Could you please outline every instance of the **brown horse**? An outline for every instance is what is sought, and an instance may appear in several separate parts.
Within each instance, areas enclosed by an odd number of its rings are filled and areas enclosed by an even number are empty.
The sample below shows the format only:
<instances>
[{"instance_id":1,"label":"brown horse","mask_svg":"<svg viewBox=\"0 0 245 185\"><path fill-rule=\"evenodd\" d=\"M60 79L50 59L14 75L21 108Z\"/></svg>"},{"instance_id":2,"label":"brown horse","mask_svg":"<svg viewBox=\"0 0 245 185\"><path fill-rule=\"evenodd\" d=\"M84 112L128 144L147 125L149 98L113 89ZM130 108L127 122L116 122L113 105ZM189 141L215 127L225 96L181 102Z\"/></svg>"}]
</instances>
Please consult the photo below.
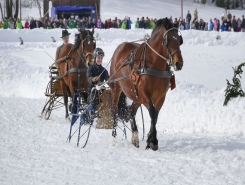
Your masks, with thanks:
<instances>
[{"instance_id":1,"label":"brown horse","mask_svg":"<svg viewBox=\"0 0 245 185\"><path fill-rule=\"evenodd\" d=\"M109 83L112 95L112 114L114 121L114 125L113 136L116 136L117 117L120 116L120 110L118 114L118 101L119 103L120 94L123 93L133 101L133 102L128 112L127 119L131 121L132 135L132 144L139 148L138 132L135 120L136 113L140 105L142 104L148 109L151 119L151 126L148 135L146 149L158 150L158 145L156 125L159 112L164 102L170 83L170 79L172 78L172 74L170 70L171 66L173 66L175 70L181 70L183 65L183 61L180 49L180 45L182 41L182 37L178 34L179 32L173 25L168 18L158 20L155 28L152 32L151 37L145 42L140 45L130 42L123 43L118 46L113 55L110 70L110 76Z\"/></svg>"},{"instance_id":2,"label":"brown horse","mask_svg":"<svg viewBox=\"0 0 245 185\"><path fill-rule=\"evenodd\" d=\"M96 46L96 44L93 36L94 32L94 28L92 31L83 29L78 31L81 33L75 34L75 41L74 45L70 44L64 47L62 47L58 58L62 60L61 61L57 63L57 65L59 72L60 79L60 83L64 96L64 102L66 110L66 118L70 117L69 116L68 111L68 96L72 97L74 101L73 96L75 92L86 93L88 88L88 84L86 76L86 72L88 68L88 65L93 65L93 52ZM62 58L67 58L63 61Z\"/></svg>"}]
</instances>

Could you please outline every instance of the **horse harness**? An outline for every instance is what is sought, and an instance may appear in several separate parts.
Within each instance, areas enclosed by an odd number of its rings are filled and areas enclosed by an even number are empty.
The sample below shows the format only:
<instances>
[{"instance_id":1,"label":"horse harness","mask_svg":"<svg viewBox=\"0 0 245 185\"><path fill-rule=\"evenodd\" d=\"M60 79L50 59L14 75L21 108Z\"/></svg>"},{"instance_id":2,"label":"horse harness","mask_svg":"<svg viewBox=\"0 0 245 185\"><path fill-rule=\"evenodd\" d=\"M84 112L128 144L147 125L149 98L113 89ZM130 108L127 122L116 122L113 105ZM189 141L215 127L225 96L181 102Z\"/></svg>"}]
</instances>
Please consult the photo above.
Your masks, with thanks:
<instances>
[{"instance_id":1,"label":"horse harness","mask_svg":"<svg viewBox=\"0 0 245 185\"><path fill-rule=\"evenodd\" d=\"M81 68L72 68L68 70L67 70L65 74L61 76L56 76L57 80L59 80L72 73L77 73L78 75L78 86L80 85L80 81L81 73L86 72L87 72L88 68L88 64L86 63L86 59L88 55L93 55L93 53L89 52L86 54L85 55L84 51L83 42L84 44L85 40L88 40L88 44L90 44L91 40L92 39L94 43L94 45L96 44L94 39L93 37L89 35L89 32L88 34L82 41L82 37L80 36L82 47L82 55L80 54L78 50L76 50L78 54L82 60L84 64L87 67ZM75 50L70 50L67 56L64 57L66 61L66 69L68 69L68 62L71 52ZM62 60L58 62L64 61ZM61 48L63 46L62 44ZM78 89L80 89L79 87Z\"/></svg>"},{"instance_id":2,"label":"horse harness","mask_svg":"<svg viewBox=\"0 0 245 185\"><path fill-rule=\"evenodd\" d=\"M173 75L173 72L169 70L173 65L173 61L172 59L173 55L179 52L181 52L181 50L175 50L175 51L171 53L168 47L168 44L167 33L173 30L175 30L180 31L176 28L172 28L168 30L163 34L162 45L165 45L169 54L169 59L168 59L161 55L153 49L150 45L147 40L144 40L144 47L141 54L140 61L139 66L138 64L138 69L135 70L133 67L135 61L134 60L137 52L141 45L141 44L132 43L136 45L136 49L132 51L123 64L127 63L128 61L130 70L131 71L129 75L127 75L114 79L110 79L106 82L109 83L117 82L119 81L130 78L133 84L134 92L137 99L139 100L138 92L136 88L136 85L138 81L140 75L148 75L156 77L165 78L169 78L170 80ZM148 68L147 69L146 62L146 50L148 46L155 54L156 54L163 59L167 61L168 69L167 71L159 71L154 69ZM111 76L113 76L120 70L118 70ZM174 34L173 38L177 39L175 35ZM123 65L118 69L120 69L125 65ZM142 60L143 56L145 58ZM143 65L142 61L144 61ZM143 67L140 66L144 65L143 66Z\"/></svg>"}]
</instances>

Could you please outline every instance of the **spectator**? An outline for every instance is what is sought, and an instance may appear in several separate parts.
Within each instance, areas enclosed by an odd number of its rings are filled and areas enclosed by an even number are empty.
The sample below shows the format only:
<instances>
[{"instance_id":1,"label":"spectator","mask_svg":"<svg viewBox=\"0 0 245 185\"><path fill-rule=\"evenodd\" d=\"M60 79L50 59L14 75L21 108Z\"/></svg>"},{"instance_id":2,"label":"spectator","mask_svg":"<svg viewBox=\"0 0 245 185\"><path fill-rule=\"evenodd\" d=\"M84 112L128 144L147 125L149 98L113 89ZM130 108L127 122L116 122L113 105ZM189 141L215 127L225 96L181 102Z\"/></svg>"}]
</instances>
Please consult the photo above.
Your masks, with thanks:
<instances>
[{"instance_id":1,"label":"spectator","mask_svg":"<svg viewBox=\"0 0 245 185\"><path fill-rule=\"evenodd\" d=\"M240 18L238 18L237 21L237 32L241 32L241 25L242 23Z\"/></svg>"},{"instance_id":2,"label":"spectator","mask_svg":"<svg viewBox=\"0 0 245 185\"><path fill-rule=\"evenodd\" d=\"M199 22L200 26L200 30L204 30L205 28L206 23L201 19L200 20L200 24Z\"/></svg>"},{"instance_id":3,"label":"spectator","mask_svg":"<svg viewBox=\"0 0 245 185\"><path fill-rule=\"evenodd\" d=\"M231 25L233 29L234 32L237 32L237 19L236 21L235 16L233 16L232 25Z\"/></svg>"},{"instance_id":4,"label":"spectator","mask_svg":"<svg viewBox=\"0 0 245 185\"><path fill-rule=\"evenodd\" d=\"M207 31L208 31L208 22L206 22L204 30Z\"/></svg>"},{"instance_id":5,"label":"spectator","mask_svg":"<svg viewBox=\"0 0 245 185\"><path fill-rule=\"evenodd\" d=\"M217 19L215 17L213 22L214 26L214 31L215 31L219 30L217 28Z\"/></svg>"},{"instance_id":6,"label":"spectator","mask_svg":"<svg viewBox=\"0 0 245 185\"><path fill-rule=\"evenodd\" d=\"M111 19L108 19L105 24L105 28L108 29L109 29L113 26L112 25Z\"/></svg>"},{"instance_id":7,"label":"spectator","mask_svg":"<svg viewBox=\"0 0 245 185\"><path fill-rule=\"evenodd\" d=\"M140 22L138 17L135 23L135 29L138 29L139 27L139 22Z\"/></svg>"},{"instance_id":8,"label":"spectator","mask_svg":"<svg viewBox=\"0 0 245 185\"><path fill-rule=\"evenodd\" d=\"M69 29L68 24L66 19L63 19L63 27L64 29L68 29L68 27Z\"/></svg>"},{"instance_id":9,"label":"spectator","mask_svg":"<svg viewBox=\"0 0 245 185\"><path fill-rule=\"evenodd\" d=\"M214 22L213 24L212 19L210 19L209 30L212 31L213 31L214 27Z\"/></svg>"},{"instance_id":10,"label":"spectator","mask_svg":"<svg viewBox=\"0 0 245 185\"><path fill-rule=\"evenodd\" d=\"M147 17L145 21L145 29L150 29L150 21L148 17Z\"/></svg>"},{"instance_id":11,"label":"spectator","mask_svg":"<svg viewBox=\"0 0 245 185\"><path fill-rule=\"evenodd\" d=\"M1 30L4 26L4 24L1 20L0 22L0 28Z\"/></svg>"},{"instance_id":12,"label":"spectator","mask_svg":"<svg viewBox=\"0 0 245 185\"><path fill-rule=\"evenodd\" d=\"M94 28L95 25L94 24L91 20L92 19L89 19L87 25L88 30L89 29Z\"/></svg>"},{"instance_id":13,"label":"spectator","mask_svg":"<svg viewBox=\"0 0 245 185\"><path fill-rule=\"evenodd\" d=\"M152 29L152 31L155 27L156 26L154 21L151 17L150 22L150 29Z\"/></svg>"},{"instance_id":14,"label":"spectator","mask_svg":"<svg viewBox=\"0 0 245 185\"><path fill-rule=\"evenodd\" d=\"M122 25L121 28L126 30L127 26L127 22L126 18L122 21Z\"/></svg>"},{"instance_id":15,"label":"spectator","mask_svg":"<svg viewBox=\"0 0 245 185\"><path fill-rule=\"evenodd\" d=\"M194 19L198 19L198 14L197 7L194 12Z\"/></svg>"},{"instance_id":16,"label":"spectator","mask_svg":"<svg viewBox=\"0 0 245 185\"><path fill-rule=\"evenodd\" d=\"M191 27L190 22L186 21L185 24L184 28L185 30L189 30Z\"/></svg>"},{"instance_id":17,"label":"spectator","mask_svg":"<svg viewBox=\"0 0 245 185\"><path fill-rule=\"evenodd\" d=\"M219 33L220 27L220 22L218 18L217 23L217 30Z\"/></svg>"},{"instance_id":18,"label":"spectator","mask_svg":"<svg viewBox=\"0 0 245 185\"><path fill-rule=\"evenodd\" d=\"M63 28L65 28L63 22L63 20L61 18L59 21L59 28L65 29Z\"/></svg>"},{"instance_id":19,"label":"spectator","mask_svg":"<svg viewBox=\"0 0 245 185\"><path fill-rule=\"evenodd\" d=\"M102 27L102 23L100 18L98 18L96 26L97 26L97 28L101 29Z\"/></svg>"},{"instance_id":20,"label":"spectator","mask_svg":"<svg viewBox=\"0 0 245 185\"><path fill-rule=\"evenodd\" d=\"M22 29L23 27L23 26L20 20L19 19L18 17L16 24L16 29Z\"/></svg>"},{"instance_id":21,"label":"spectator","mask_svg":"<svg viewBox=\"0 0 245 185\"><path fill-rule=\"evenodd\" d=\"M174 24L174 27L179 28L179 22L176 17L175 20L173 24Z\"/></svg>"},{"instance_id":22,"label":"spectator","mask_svg":"<svg viewBox=\"0 0 245 185\"><path fill-rule=\"evenodd\" d=\"M142 17L139 23L139 28L145 28L145 24L144 17Z\"/></svg>"},{"instance_id":23,"label":"spectator","mask_svg":"<svg viewBox=\"0 0 245 185\"><path fill-rule=\"evenodd\" d=\"M12 17L9 21L9 24L8 25L10 29L15 29L15 27Z\"/></svg>"},{"instance_id":24,"label":"spectator","mask_svg":"<svg viewBox=\"0 0 245 185\"><path fill-rule=\"evenodd\" d=\"M185 19L183 19L180 24L180 30L185 30L185 28L186 24Z\"/></svg>"},{"instance_id":25,"label":"spectator","mask_svg":"<svg viewBox=\"0 0 245 185\"><path fill-rule=\"evenodd\" d=\"M197 19L195 23L195 28L196 30L200 30L200 25Z\"/></svg>"},{"instance_id":26,"label":"spectator","mask_svg":"<svg viewBox=\"0 0 245 185\"><path fill-rule=\"evenodd\" d=\"M186 19L190 24L191 19L191 15L189 11L188 12L186 18ZM198 20L197 18L196 20Z\"/></svg>"},{"instance_id":27,"label":"spectator","mask_svg":"<svg viewBox=\"0 0 245 185\"><path fill-rule=\"evenodd\" d=\"M32 18L30 22L30 29L32 29L36 28L36 21Z\"/></svg>"},{"instance_id":28,"label":"spectator","mask_svg":"<svg viewBox=\"0 0 245 185\"><path fill-rule=\"evenodd\" d=\"M30 27L28 20L26 20L24 28L27 29L31 28Z\"/></svg>"},{"instance_id":29,"label":"spectator","mask_svg":"<svg viewBox=\"0 0 245 185\"><path fill-rule=\"evenodd\" d=\"M244 15L242 15L242 19L241 22L242 20L241 27L242 32L245 32L245 20Z\"/></svg>"},{"instance_id":30,"label":"spectator","mask_svg":"<svg viewBox=\"0 0 245 185\"><path fill-rule=\"evenodd\" d=\"M87 24L86 26L85 18L83 16L82 19L76 24L80 25L77 27L82 28L86 28Z\"/></svg>"},{"instance_id":31,"label":"spectator","mask_svg":"<svg viewBox=\"0 0 245 185\"><path fill-rule=\"evenodd\" d=\"M48 22L46 29L52 29L51 24L51 22Z\"/></svg>"},{"instance_id":32,"label":"spectator","mask_svg":"<svg viewBox=\"0 0 245 185\"><path fill-rule=\"evenodd\" d=\"M132 22L129 16L127 19L127 29L131 29L131 26Z\"/></svg>"},{"instance_id":33,"label":"spectator","mask_svg":"<svg viewBox=\"0 0 245 185\"><path fill-rule=\"evenodd\" d=\"M117 25L118 23L118 28L121 28L122 24L122 22L119 18L118 21Z\"/></svg>"},{"instance_id":34,"label":"spectator","mask_svg":"<svg viewBox=\"0 0 245 185\"><path fill-rule=\"evenodd\" d=\"M73 18L72 17L68 24L69 28L72 29L76 28L76 25Z\"/></svg>"},{"instance_id":35,"label":"spectator","mask_svg":"<svg viewBox=\"0 0 245 185\"><path fill-rule=\"evenodd\" d=\"M228 27L228 31L231 31L231 20L229 18L227 22Z\"/></svg>"},{"instance_id":36,"label":"spectator","mask_svg":"<svg viewBox=\"0 0 245 185\"><path fill-rule=\"evenodd\" d=\"M7 29L9 28L9 22L7 18L5 18L4 25L5 26L2 28Z\"/></svg>"}]
</instances>

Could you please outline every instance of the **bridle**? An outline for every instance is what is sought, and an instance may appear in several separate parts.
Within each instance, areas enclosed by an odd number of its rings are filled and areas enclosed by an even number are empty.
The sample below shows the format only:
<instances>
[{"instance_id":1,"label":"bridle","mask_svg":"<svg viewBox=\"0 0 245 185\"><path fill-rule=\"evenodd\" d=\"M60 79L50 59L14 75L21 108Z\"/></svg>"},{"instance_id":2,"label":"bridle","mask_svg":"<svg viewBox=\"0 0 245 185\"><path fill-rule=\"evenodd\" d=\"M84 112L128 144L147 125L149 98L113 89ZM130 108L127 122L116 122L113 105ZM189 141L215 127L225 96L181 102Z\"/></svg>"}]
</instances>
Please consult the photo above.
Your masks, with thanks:
<instances>
[{"instance_id":1,"label":"bridle","mask_svg":"<svg viewBox=\"0 0 245 185\"><path fill-rule=\"evenodd\" d=\"M88 66L87 61L87 57L90 55L94 56L93 55L93 53L91 52L87 52L85 55L84 48L84 43L87 39L89 45L91 41L91 39L94 44L95 47L96 42L94 38L89 34L89 31L87 31L87 34L84 39L83 39L81 35L80 34L81 43L79 44L82 44L82 52L81 50L82 55L80 54L78 50L77 51L77 52L79 55L81 59L82 59L86 66Z\"/></svg>"},{"instance_id":2,"label":"bridle","mask_svg":"<svg viewBox=\"0 0 245 185\"><path fill-rule=\"evenodd\" d=\"M177 33L181 32L176 28L174 28L176 27L172 28L168 30L163 34L162 45L164 45L165 44L169 54L171 57L170 61L171 59L172 61L172 56L177 53L181 53L181 50L180 49L176 50L175 51L171 53L168 47L168 39L167 34L171 31L177 31ZM175 39L177 39L176 34L176 32L173 33L175 33L173 37Z\"/></svg>"},{"instance_id":3,"label":"bridle","mask_svg":"<svg viewBox=\"0 0 245 185\"><path fill-rule=\"evenodd\" d=\"M169 66L169 67L174 66L173 59L172 60L173 55L177 53L181 53L181 50L180 49L176 50L171 53L169 48L168 45L168 39L167 34L171 31L178 31L176 32L181 34L179 30L178 29L174 27L175 28L172 28L168 30L165 30L167 31L163 34L162 45L165 45L167 49L169 56L169 58L168 59L163 56L156 51L155 50L155 49L151 47L147 40L145 42L153 52L163 59L166 60ZM162 30L164 27L163 28L156 32L155 34L156 34L161 31L162 31ZM178 38L176 36L178 35L174 35L173 38L176 39Z\"/></svg>"}]
</instances>

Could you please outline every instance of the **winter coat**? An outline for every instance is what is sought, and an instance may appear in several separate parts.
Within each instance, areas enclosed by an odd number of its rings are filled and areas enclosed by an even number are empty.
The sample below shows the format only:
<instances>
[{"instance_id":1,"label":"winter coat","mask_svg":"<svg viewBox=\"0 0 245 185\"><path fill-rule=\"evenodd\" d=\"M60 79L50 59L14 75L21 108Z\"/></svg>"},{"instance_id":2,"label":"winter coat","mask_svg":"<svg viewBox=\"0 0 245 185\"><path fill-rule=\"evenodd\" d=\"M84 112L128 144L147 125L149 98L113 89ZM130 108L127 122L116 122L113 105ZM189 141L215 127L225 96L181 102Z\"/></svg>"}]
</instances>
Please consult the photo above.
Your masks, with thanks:
<instances>
[{"instance_id":1,"label":"winter coat","mask_svg":"<svg viewBox=\"0 0 245 185\"><path fill-rule=\"evenodd\" d=\"M132 20L131 22L131 20L127 20L127 29L131 29Z\"/></svg>"},{"instance_id":2,"label":"winter coat","mask_svg":"<svg viewBox=\"0 0 245 185\"><path fill-rule=\"evenodd\" d=\"M23 27L21 21L17 21L16 24L16 29L22 29Z\"/></svg>"},{"instance_id":3,"label":"winter coat","mask_svg":"<svg viewBox=\"0 0 245 185\"><path fill-rule=\"evenodd\" d=\"M11 22L10 20L9 24L8 24L10 29L15 29L14 22Z\"/></svg>"},{"instance_id":4,"label":"winter coat","mask_svg":"<svg viewBox=\"0 0 245 185\"><path fill-rule=\"evenodd\" d=\"M31 20L30 25L30 29L32 29L36 28L36 21L35 20Z\"/></svg>"},{"instance_id":5,"label":"winter coat","mask_svg":"<svg viewBox=\"0 0 245 185\"><path fill-rule=\"evenodd\" d=\"M102 28L102 24L101 20L98 19L97 24L97 28Z\"/></svg>"},{"instance_id":6,"label":"winter coat","mask_svg":"<svg viewBox=\"0 0 245 185\"><path fill-rule=\"evenodd\" d=\"M88 24L86 25L88 29L94 28L94 23L92 22L88 22L90 23L86 23Z\"/></svg>"},{"instance_id":7,"label":"winter coat","mask_svg":"<svg viewBox=\"0 0 245 185\"><path fill-rule=\"evenodd\" d=\"M76 27L76 25L74 21L69 21L68 25L70 29L71 28L72 29ZM57 27L58 27L58 26L57 25Z\"/></svg>"},{"instance_id":8,"label":"winter coat","mask_svg":"<svg viewBox=\"0 0 245 185\"><path fill-rule=\"evenodd\" d=\"M234 18L232 21L232 26L233 28L237 28L237 22Z\"/></svg>"},{"instance_id":9,"label":"winter coat","mask_svg":"<svg viewBox=\"0 0 245 185\"><path fill-rule=\"evenodd\" d=\"M107 21L105 25L106 29L108 29L112 27L112 22L108 21Z\"/></svg>"},{"instance_id":10,"label":"winter coat","mask_svg":"<svg viewBox=\"0 0 245 185\"><path fill-rule=\"evenodd\" d=\"M9 28L8 24L9 26L9 21L7 20L5 20L4 25L5 26L2 28L7 29Z\"/></svg>"},{"instance_id":11,"label":"winter coat","mask_svg":"<svg viewBox=\"0 0 245 185\"><path fill-rule=\"evenodd\" d=\"M211 22L209 24L209 30L211 30L211 32L214 28L214 24L215 23Z\"/></svg>"},{"instance_id":12,"label":"winter coat","mask_svg":"<svg viewBox=\"0 0 245 185\"><path fill-rule=\"evenodd\" d=\"M238 19L237 23L237 27L240 28L241 28L241 23L242 23L240 19Z\"/></svg>"},{"instance_id":13,"label":"winter coat","mask_svg":"<svg viewBox=\"0 0 245 185\"><path fill-rule=\"evenodd\" d=\"M200 25L198 21L196 21L195 25L195 29L198 30L200 29Z\"/></svg>"},{"instance_id":14,"label":"winter coat","mask_svg":"<svg viewBox=\"0 0 245 185\"><path fill-rule=\"evenodd\" d=\"M214 30L217 31L217 20L215 18L213 22L214 26Z\"/></svg>"},{"instance_id":15,"label":"winter coat","mask_svg":"<svg viewBox=\"0 0 245 185\"><path fill-rule=\"evenodd\" d=\"M145 21L145 28L148 29L150 28L150 20L149 19Z\"/></svg>"},{"instance_id":16,"label":"winter coat","mask_svg":"<svg viewBox=\"0 0 245 185\"><path fill-rule=\"evenodd\" d=\"M245 18L243 18L242 21L241 28L245 29Z\"/></svg>"},{"instance_id":17,"label":"winter coat","mask_svg":"<svg viewBox=\"0 0 245 185\"><path fill-rule=\"evenodd\" d=\"M4 27L4 23L0 22L0 29Z\"/></svg>"},{"instance_id":18,"label":"winter coat","mask_svg":"<svg viewBox=\"0 0 245 185\"><path fill-rule=\"evenodd\" d=\"M191 20L191 14L189 12L186 17L187 21L190 22Z\"/></svg>"},{"instance_id":19,"label":"winter coat","mask_svg":"<svg viewBox=\"0 0 245 185\"><path fill-rule=\"evenodd\" d=\"M87 74L86 74L89 85L88 91L88 95L90 94L92 89L97 83L98 82L92 82L93 77L98 76L100 76L100 82L101 82L105 81L109 79L109 75L107 70L101 65L99 67L96 63L94 64L88 68Z\"/></svg>"},{"instance_id":20,"label":"winter coat","mask_svg":"<svg viewBox=\"0 0 245 185\"><path fill-rule=\"evenodd\" d=\"M139 22L139 28L145 28L145 24L143 20Z\"/></svg>"},{"instance_id":21,"label":"winter coat","mask_svg":"<svg viewBox=\"0 0 245 185\"><path fill-rule=\"evenodd\" d=\"M154 29L156 25L155 26L155 22L151 21L150 24L150 29Z\"/></svg>"},{"instance_id":22,"label":"winter coat","mask_svg":"<svg viewBox=\"0 0 245 185\"><path fill-rule=\"evenodd\" d=\"M139 21L136 21L135 24L135 28L138 29L139 27Z\"/></svg>"},{"instance_id":23,"label":"winter coat","mask_svg":"<svg viewBox=\"0 0 245 185\"><path fill-rule=\"evenodd\" d=\"M30 28L29 23L30 22L25 22L25 27L24 25L25 29L29 29Z\"/></svg>"},{"instance_id":24,"label":"winter coat","mask_svg":"<svg viewBox=\"0 0 245 185\"><path fill-rule=\"evenodd\" d=\"M124 22L123 20L121 28L124 29L128 28L127 27L127 24L125 20Z\"/></svg>"}]
</instances>

